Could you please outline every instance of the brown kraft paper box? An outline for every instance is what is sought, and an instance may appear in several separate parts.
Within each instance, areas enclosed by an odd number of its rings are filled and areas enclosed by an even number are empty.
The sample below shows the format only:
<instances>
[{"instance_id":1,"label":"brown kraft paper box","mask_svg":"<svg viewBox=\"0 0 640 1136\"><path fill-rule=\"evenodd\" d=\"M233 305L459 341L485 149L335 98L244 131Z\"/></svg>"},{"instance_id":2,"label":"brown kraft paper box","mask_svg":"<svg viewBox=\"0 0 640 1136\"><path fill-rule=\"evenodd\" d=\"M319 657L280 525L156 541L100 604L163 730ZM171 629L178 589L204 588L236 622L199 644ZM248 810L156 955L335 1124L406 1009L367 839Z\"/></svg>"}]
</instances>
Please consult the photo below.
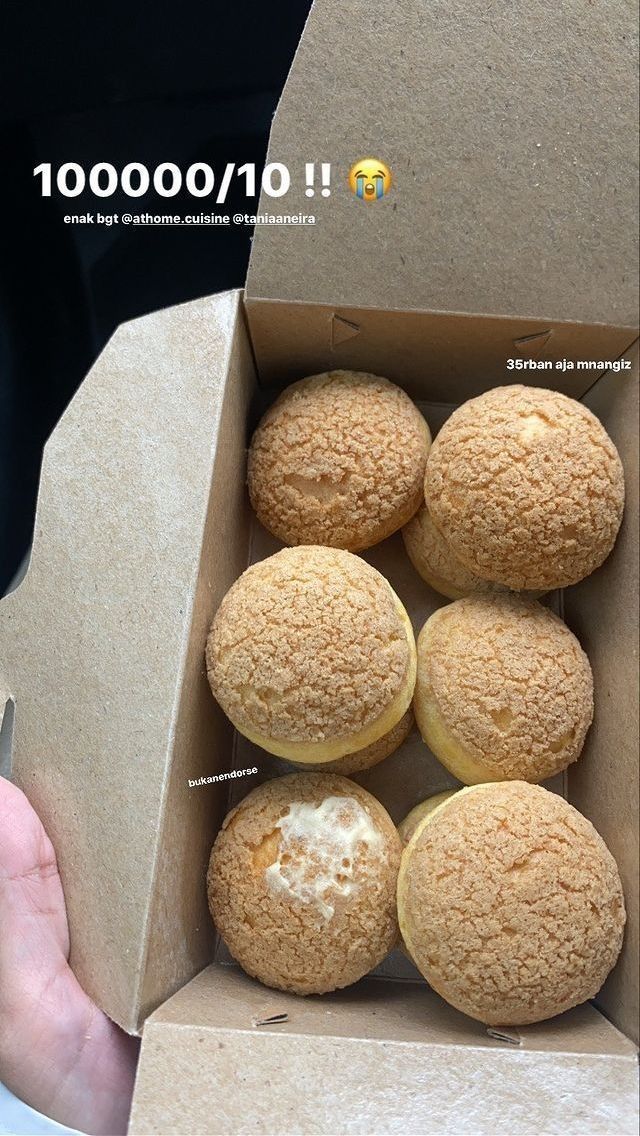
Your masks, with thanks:
<instances>
[{"instance_id":1,"label":"brown kraft paper box","mask_svg":"<svg viewBox=\"0 0 640 1136\"><path fill-rule=\"evenodd\" d=\"M332 194L309 202L300 176L285 199L261 199L260 213L315 213L317 225L257 227L245 293L223 293L123 324L102 353L46 446L30 567L24 580L0 605L0 762L34 803L56 846L67 899L74 969L89 994L125 1030L144 1034L131 1122L131 1133L625 1133L635 1132L637 985L637 373L635 272L631 14L625 3L586 8L580 0L543 1L516 12L504 1L482 11L459 0L384 9L361 0L316 0L273 123L269 157L301 171L306 160L332 161ZM548 1023L492 1035L438 999L402 959L391 958L374 976L339 994L302 1000L260 987L227 962L207 913L204 878L210 846L230 801L286 767L237 737L210 695L204 672L204 644L211 618L226 590L247 564L277 547L251 517L244 484L246 445L258 413L278 389L304 374L340 367L377 371L406 387L436 428L457 403L498 383L520 381L554 387L585 401L603 421L621 452L627 479L627 511L614 553L596 574L552 600L582 640L595 671L597 715L579 764L554 785L596 824L620 864L630 914L622 957L596 1001ZM381 797L396 821L419 799L452 783L414 735L393 758L359 779ZM418 582L396 536L366 555L392 578L417 627L443 599ZM371 205L353 199L345 180L351 163L369 151L389 161L396 182L389 196ZM618 360L629 358L633 371L506 371L507 358ZM256 765L259 777L190 788L189 780Z\"/></svg>"}]
</instances>

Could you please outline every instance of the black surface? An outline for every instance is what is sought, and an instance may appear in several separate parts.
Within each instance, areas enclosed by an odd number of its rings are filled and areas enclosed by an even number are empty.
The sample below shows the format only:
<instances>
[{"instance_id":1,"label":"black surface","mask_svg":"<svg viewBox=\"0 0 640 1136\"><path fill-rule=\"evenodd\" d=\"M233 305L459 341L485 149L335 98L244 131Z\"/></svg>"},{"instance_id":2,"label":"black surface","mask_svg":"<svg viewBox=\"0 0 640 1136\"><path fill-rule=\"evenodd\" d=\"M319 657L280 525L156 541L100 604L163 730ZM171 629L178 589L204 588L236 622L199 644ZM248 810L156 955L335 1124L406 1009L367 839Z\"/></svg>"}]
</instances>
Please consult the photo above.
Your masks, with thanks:
<instances>
[{"instance_id":1,"label":"black surface","mask_svg":"<svg viewBox=\"0 0 640 1136\"><path fill-rule=\"evenodd\" d=\"M61 220L65 213L130 210L174 213L211 211L211 203L182 194L167 200L151 194L133 201L117 195L101 203L88 192L74 199L42 198L32 171L39 163L77 161L87 169L97 161L110 162L118 169L132 160L154 167L170 160L185 170L194 161L206 161L218 170L228 162L263 164L270 122L309 8L308 0L271 4L62 4L6 1L0 10L0 142L3 161L0 189L0 594L5 590L30 544L43 443L91 364L118 323L157 308L244 284L251 232L240 227L206 229L69 226ZM223 212L252 211L237 179Z\"/></svg>"}]
</instances>

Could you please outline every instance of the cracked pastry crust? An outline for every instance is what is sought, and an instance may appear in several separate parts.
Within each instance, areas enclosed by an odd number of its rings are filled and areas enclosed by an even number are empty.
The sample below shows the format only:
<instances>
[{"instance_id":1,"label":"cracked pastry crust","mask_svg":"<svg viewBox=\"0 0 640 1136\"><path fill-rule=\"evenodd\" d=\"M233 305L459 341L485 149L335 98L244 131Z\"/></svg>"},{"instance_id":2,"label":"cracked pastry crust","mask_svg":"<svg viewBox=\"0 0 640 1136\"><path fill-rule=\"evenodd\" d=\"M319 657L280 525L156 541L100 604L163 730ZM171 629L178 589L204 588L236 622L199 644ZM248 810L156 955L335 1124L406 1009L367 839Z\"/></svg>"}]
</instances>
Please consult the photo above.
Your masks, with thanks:
<instances>
[{"instance_id":1,"label":"cracked pastry crust","mask_svg":"<svg viewBox=\"0 0 640 1136\"><path fill-rule=\"evenodd\" d=\"M441 792L425 799L412 809L398 826L398 833L403 849L408 845L419 825L458 790L453 789ZM401 935L399 935L398 947L411 959L411 955Z\"/></svg>"},{"instance_id":2,"label":"cracked pastry crust","mask_svg":"<svg viewBox=\"0 0 640 1136\"><path fill-rule=\"evenodd\" d=\"M438 610L425 624L418 638L418 662L414 707L417 723L424 741L447 769L466 785L515 779L538 782L558 773L579 757L593 716L593 680L589 661L575 636L558 617L538 603L511 596L476 596L459 600Z\"/></svg>"},{"instance_id":3,"label":"cracked pastry crust","mask_svg":"<svg viewBox=\"0 0 640 1136\"><path fill-rule=\"evenodd\" d=\"M433 590L451 599L457 599L476 593L502 594L511 591L504 585L480 577L466 567L457 557L434 523L427 507L425 503L402 529L402 536L407 554L417 572ZM537 591L529 593L530 598L537 598L541 593Z\"/></svg>"},{"instance_id":4,"label":"cracked pastry crust","mask_svg":"<svg viewBox=\"0 0 640 1136\"><path fill-rule=\"evenodd\" d=\"M212 850L207 880L210 913L231 954L249 974L271 987L301 994L322 993L350 985L376 966L393 947L397 936L396 889L401 847L395 827L382 805L364 789L344 778L331 774L297 773L267 782L250 793L226 818Z\"/></svg>"},{"instance_id":5,"label":"cracked pastry crust","mask_svg":"<svg viewBox=\"0 0 640 1136\"><path fill-rule=\"evenodd\" d=\"M253 436L248 457L248 485L251 502L262 524L287 545L318 544L358 551L378 543L400 528L415 513L423 499L424 472L432 435L418 408L402 390L387 379L366 373L339 370L306 378L289 385L263 417Z\"/></svg>"},{"instance_id":6,"label":"cracked pastry crust","mask_svg":"<svg viewBox=\"0 0 640 1136\"><path fill-rule=\"evenodd\" d=\"M458 558L471 572L515 590L548 590L573 584L593 572L605 559L613 547L622 518L624 503L624 475L618 452L599 420L584 405L555 391L517 385L495 388L459 407L444 424L430 451L425 478L425 497L434 522Z\"/></svg>"},{"instance_id":7,"label":"cracked pastry crust","mask_svg":"<svg viewBox=\"0 0 640 1136\"><path fill-rule=\"evenodd\" d=\"M415 723L413 711L410 707L396 725L379 739L363 749L333 761L315 764L307 763L298 763L290 758L293 764L298 764L308 770L319 770L323 772L334 772L347 776L364 771L380 763L398 749L408 736Z\"/></svg>"},{"instance_id":8,"label":"cracked pastry crust","mask_svg":"<svg viewBox=\"0 0 640 1136\"><path fill-rule=\"evenodd\" d=\"M418 827L424 819L459 790L451 789L430 796L418 804L409 812L398 826L398 833L404 848L408 844Z\"/></svg>"},{"instance_id":9,"label":"cracked pastry crust","mask_svg":"<svg viewBox=\"0 0 640 1136\"><path fill-rule=\"evenodd\" d=\"M386 579L362 559L339 549L303 546L283 550L249 568L229 590L215 616L206 647L207 674L214 696L238 730L270 753L299 762L330 762L370 746L394 728L410 707L415 682L416 654L414 637L407 613Z\"/></svg>"},{"instance_id":10,"label":"cracked pastry crust","mask_svg":"<svg viewBox=\"0 0 640 1136\"><path fill-rule=\"evenodd\" d=\"M563 799L538 786L518 781L462 789L424 820L403 852L398 883L398 906L401 931L412 958L430 985L455 1008L488 1025L522 1025L547 1019L595 996L615 963L621 949L625 919L624 897L616 863L592 824Z\"/></svg>"}]
</instances>

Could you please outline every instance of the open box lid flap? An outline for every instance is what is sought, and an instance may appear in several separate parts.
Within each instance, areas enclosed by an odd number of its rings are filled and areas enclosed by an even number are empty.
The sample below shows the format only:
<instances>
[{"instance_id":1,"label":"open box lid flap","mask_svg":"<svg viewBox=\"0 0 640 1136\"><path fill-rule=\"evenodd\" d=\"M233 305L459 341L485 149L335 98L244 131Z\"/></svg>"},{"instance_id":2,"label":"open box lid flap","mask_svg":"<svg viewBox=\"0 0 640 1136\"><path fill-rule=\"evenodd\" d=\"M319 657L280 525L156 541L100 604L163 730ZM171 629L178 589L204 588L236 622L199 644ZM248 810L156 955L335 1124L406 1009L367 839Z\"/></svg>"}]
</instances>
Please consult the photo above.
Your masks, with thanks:
<instances>
[{"instance_id":1,"label":"open box lid flap","mask_svg":"<svg viewBox=\"0 0 640 1136\"><path fill-rule=\"evenodd\" d=\"M516 9L506 0L481 8L462 0L375 6L367 0L315 0L272 125L268 161L284 162L291 170L291 189L282 199L261 195L260 213L316 215L316 226L259 226L255 233L247 283L247 297L345 306L469 313L633 327L637 324L637 254L634 241L637 226L636 27L634 7L622 0L586 5L583 0L535 0ZM390 194L370 204L354 198L346 178L352 163L368 155L386 161L395 181ZM321 197L319 162L332 163L331 197ZM316 196L306 197L305 162L316 162Z\"/></svg>"},{"instance_id":2,"label":"open box lid flap","mask_svg":"<svg viewBox=\"0 0 640 1136\"><path fill-rule=\"evenodd\" d=\"M588 1004L550 1022L507 1032L505 1038L489 1037L484 1027L452 1009L425 986L366 980L347 990L317 998L302 998L263 988L235 968L214 966L201 973L152 1015L145 1024L129 1133L229 1133L369 1132L472 1133L557 1132L570 1133L633 1132L637 1072L634 1046Z\"/></svg>"},{"instance_id":3,"label":"open box lid flap","mask_svg":"<svg viewBox=\"0 0 640 1136\"><path fill-rule=\"evenodd\" d=\"M118 327L45 446L32 554L26 578L0 605L0 701L16 700L13 740L4 732L5 750L12 740L12 777L27 794L54 843L65 890L71 933L71 962L83 987L112 1018L129 1030L136 1029L139 987L144 977L153 878L185 657L188 646L224 385L238 327L240 294L229 292L155 313ZM174 989L204 965L212 951L209 933L206 941L187 944L190 956L175 976Z\"/></svg>"}]
</instances>

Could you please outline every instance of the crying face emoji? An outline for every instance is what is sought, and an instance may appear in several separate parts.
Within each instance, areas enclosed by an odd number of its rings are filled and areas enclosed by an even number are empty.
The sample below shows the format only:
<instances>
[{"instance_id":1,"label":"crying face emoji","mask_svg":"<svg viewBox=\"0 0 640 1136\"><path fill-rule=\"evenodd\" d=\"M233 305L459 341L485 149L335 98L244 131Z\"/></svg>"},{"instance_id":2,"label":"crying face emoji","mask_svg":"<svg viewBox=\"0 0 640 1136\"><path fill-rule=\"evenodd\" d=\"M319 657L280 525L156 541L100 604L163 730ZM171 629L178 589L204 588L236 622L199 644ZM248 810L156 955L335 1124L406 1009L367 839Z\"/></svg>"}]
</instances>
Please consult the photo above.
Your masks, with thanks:
<instances>
[{"instance_id":1,"label":"crying face emoji","mask_svg":"<svg viewBox=\"0 0 640 1136\"><path fill-rule=\"evenodd\" d=\"M386 195L391 187L392 182L391 171L385 163L373 158L363 158L352 166L349 173L349 184L354 195L366 201L374 201Z\"/></svg>"}]
</instances>

